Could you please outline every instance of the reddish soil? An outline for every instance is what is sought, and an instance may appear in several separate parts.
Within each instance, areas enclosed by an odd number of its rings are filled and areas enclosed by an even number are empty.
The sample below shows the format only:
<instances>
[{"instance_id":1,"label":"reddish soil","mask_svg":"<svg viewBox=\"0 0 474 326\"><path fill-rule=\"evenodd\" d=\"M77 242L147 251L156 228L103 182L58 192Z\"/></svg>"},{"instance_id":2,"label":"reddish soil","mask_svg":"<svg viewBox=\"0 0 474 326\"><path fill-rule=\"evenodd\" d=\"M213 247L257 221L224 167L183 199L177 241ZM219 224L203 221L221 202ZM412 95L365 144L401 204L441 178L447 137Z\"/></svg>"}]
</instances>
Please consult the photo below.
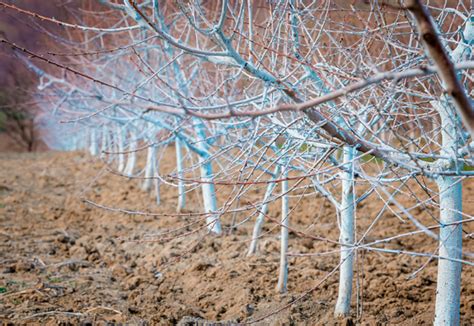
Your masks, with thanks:
<instances>
[{"instance_id":1,"label":"reddish soil","mask_svg":"<svg viewBox=\"0 0 474 326\"><path fill-rule=\"evenodd\" d=\"M384 254L371 251L359 252L357 259L357 281L354 285L352 320L334 320L333 312L337 291L338 273L333 271L338 263L338 253L322 256L291 257L287 294L276 293L279 252L278 230L273 223L267 222L265 230L269 232L261 241L258 257L246 257L254 216L232 234L218 237L206 234L194 224L182 230L185 236L144 243L150 234L162 232L193 221L191 216L149 216L133 215L96 208L82 202L82 197L108 206L175 214L176 189L168 186L162 186L162 204L158 207L151 196L141 191L137 180L129 180L104 172L104 164L81 153L47 153L34 154L0 154L0 322L20 324L41 324L45 325L113 322L132 324L194 324L190 320L202 319L235 323L255 320L270 315L258 325L298 324L319 325L359 324L368 325L427 325L432 323L436 282L436 260L400 254ZM299 201L292 197L292 227L308 234L338 240L338 233L334 210L324 199L312 196ZM463 325L474 325L474 267L463 265L461 317ZM384 214L365 241L414 230L410 222L402 223L395 215ZM437 251L435 241L425 236L418 235L398 239L387 244L383 248L429 253ZM290 252L313 253L337 250L337 245L298 236L292 231L290 238ZM382 203L368 199L358 209L358 235L366 230ZM474 214L474 181L465 181L465 213ZM187 213L198 212L200 208L198 192L191 192L188 197ZM424 210L417 210L417 217L427 225L434 225ZM465 252L474 252L474 240L465 239ZM270 206L270 217L278 220L278 204ZM308 295L278 313L273 313L313 289ZM172 159L164 158L162 169L173 165ZM248 217L251 213L242 212L237 215L238 221ZM229 214L222 219L228 226L233 216ZM474 232L473 225L465 225L466 233Z\"/></svg>"}]
</instances>

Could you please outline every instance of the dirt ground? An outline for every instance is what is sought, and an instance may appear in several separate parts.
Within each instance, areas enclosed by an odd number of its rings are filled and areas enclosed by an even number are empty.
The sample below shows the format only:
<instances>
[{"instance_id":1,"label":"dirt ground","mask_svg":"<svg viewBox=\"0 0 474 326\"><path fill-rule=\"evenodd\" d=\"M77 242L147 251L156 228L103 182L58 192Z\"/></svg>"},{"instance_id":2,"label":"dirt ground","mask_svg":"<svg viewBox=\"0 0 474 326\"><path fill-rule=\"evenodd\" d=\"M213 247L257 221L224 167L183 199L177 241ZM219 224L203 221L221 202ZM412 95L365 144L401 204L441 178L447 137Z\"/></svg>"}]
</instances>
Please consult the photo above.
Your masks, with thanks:
<instances>
[{"instance_id":1,"label":"dirt ground","mask_svg":"<svg viewBox=\"0 0 474 326\"><path fill-rule=\"evenodd\" d=\"M280 294L275 291L279 260L278 228L271 222L265 224L266 235L260 242L259 255L246 258L254 217L229 234L220 237L208 235L193 222L193 213L200 209L197 191L188 195L186 214L175 216L176 189L168 186L162 186L162 204L158 207L151 196L141 191L137 180L128 180L105 172L103 163L81 153L59 153L49 152L33 154L0 154L0 322L18 324L67 325L105 323L144 325L193 324L193 320L201 319L231 323L251 322L266 317L259 325L301 324L316 325L349 325L353 323L365 325L423 325L432 323L436 282L436 261L408 255L364 251L358 252L354 285L353 314L351 320L334 320L333 313L337 291L337 254L290 258L288 293ZM333 209L323 198L304 198L294 207L291 223L293 228L312 235L337 240L338 232ZM474 268L465 264L463 270L461 312L462 325L474 325ZM387 244L383 248L429 253L437 250L434 241L422 235L401 238ZM308 253L329 252L338 249L335 244L299 236L290 232L290 252ZM411 223L403 223L393 215L387 214L377 222L367 241L412 230ZM365 230L382 203L367 199L358 209L358 232ZM82 197L110 207L150 211L165 215L155 216L135 215L98 208L82 202ZM465 212L474 214L474 182L465 181ZM153 235L187 223L177 237L170 233L157 239ZM474 240L465 239L465 251L474 252ZM270 206L270 217L278 219L278 206ZM432 226L424 211L419 209L419 219ZM244 211L237 216L238 221L248 217ZM474 231L473 224L465 227L467 234ZM165 158L162 166L171 165L172 161Z\"/></svg>"}]
</instances>

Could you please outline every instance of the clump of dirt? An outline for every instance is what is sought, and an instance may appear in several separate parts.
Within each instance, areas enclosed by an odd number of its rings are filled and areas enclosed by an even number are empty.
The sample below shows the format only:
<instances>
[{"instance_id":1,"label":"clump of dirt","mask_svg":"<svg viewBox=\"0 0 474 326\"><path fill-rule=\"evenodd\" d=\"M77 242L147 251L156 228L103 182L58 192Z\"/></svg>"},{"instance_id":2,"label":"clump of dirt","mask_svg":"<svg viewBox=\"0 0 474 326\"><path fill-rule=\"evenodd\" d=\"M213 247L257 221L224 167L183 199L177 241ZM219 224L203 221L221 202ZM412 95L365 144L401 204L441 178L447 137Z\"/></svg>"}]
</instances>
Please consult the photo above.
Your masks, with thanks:
<instances>
[{"instance_id":1,"label":"clump of dirt","mask_svg":"<svg viewBox=\"0 0 474 326\"><path fill-rule=\"evenodd\" d=\"M295 232L290 233L290 252L302 254L331 253L323 255L291 256L289 262L288 293L280 294L275 291L279 261L278 227L271 221L265 222L265 235L260 242L258 255L246 257L255 215L239 212L238 221L250 219L231 232L228 227L224 236L207 235L202 218L198 191L190 191L187 198L187 211L176 215L176 189L168 186L161 187L161 205L157 207L152 196L141 191L139 182L108 173L104 163L81 153L49 153L34 154L1 154L0 166L0 321L5 322L46 324L107 322L137 324L211 324L218 321L227 325L264 319L260 324L274 324L349 325L353 322L370 325L400 324L405 325L432 324L436 282L436 261L425 257L360 250L357 255L352 318L345 320L334 320L333 311L337 295L338 263L337 245L329 241L318 241ZM338 241L338 232L335 212L323 198L311 197L293 201L292 228L313 236ZM472 325L474 303L474 268L465 264L463 268L461 315L463 325ZM437 247L435 241L420 234L389 242L384 248L417 252L435 253ZM414 230L413 226L389 214L379 220L366 241ZM357 225L359 234L367 229L383 203L369 199L359 209ZM465 181L465 212L474 213L472 181ZM154 212L156 215L139 215L117 210L117 208ZM270 206L269 218L279 220L279 209L277 204ZM167 170L175 163L165 155L160 167ZM428 214L421 209L416 216L430 226ZM231 213L223 216L224 226L229 226L235 215ZM116 209L109 210L84 203L82 199ZM466 238L465 251L473 252L473 241ZM472 226L465 225L466 233L473 233Z\"/></svg>"}]
</instances>

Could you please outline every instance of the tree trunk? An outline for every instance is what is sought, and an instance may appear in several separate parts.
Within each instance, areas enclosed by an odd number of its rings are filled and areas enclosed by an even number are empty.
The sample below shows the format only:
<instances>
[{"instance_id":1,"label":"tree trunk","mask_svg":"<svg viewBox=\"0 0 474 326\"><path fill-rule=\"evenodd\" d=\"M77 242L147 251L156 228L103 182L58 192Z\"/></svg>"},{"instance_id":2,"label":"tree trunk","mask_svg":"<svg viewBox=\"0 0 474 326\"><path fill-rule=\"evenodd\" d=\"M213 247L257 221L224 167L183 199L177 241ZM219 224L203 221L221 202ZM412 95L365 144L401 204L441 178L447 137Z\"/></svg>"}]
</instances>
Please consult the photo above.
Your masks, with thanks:
<instances>
[{"instance_id":1,"label":"tree trunk","mask_svg":"<svg viewBox=\"0 0 474 326\"><path fill-rule=\"evenodd\" d=\"M435 319L434 324L438 326L443 325L459 325L460 321L460 309L461 275L462 263L453 260L462 258L462 224L452 224L462 220L462 184L460 178L455 176L440 176L436 180L439 189L440 197L440 222L441 226L439 236L439 254L437 278L436 304L435 309ZM447 101L442 103L438 102L435 105L440 115L442 128L442 147L441 155L454 158L456 157L456 148L461 145L462 139L458 136L460 124L454 110ZM451 170L462 169L462 163L455 164L454 160L444 160L445 165L447 170ZM448 258L452 260L441 259L444 257Z\"/></svg>"},{"instance_id":2,"label":"tree trunk","mask_svg":"<svg viewBox=\"0 0 474 326\"><path fill-rule=\"evenodd\" d=\"M279 277L277 287L278 292L283 293L287 291L288 267L287 253L288 249L289 223L289 199L287 194L288 190L288 181L286 180L282 182L282 201L281 224L280 257L280 264ZM284 179L288 175L286 171L283 175Z\"/></svg>"},{"instance_id":3,"label":"tree trunk","mask_svg":"<svg viewBox=\"0 0 474 326\"><path fill-rule=\"evenodd\" d=\"M132 176L133 174L136 162L136 153L137 145L136 141L133 136L135 134L131 133L130 134L130 138L131 138L130 142L129 151L126 168L125 167L124 174L128 176Z\"/></svg>"},{"instance_id":4,"label":"tree trunk","mask_svg":"<svg viewBox=\"0 0 474 326\"><path fill-rule=\"evenodd\" d=\"M143 182L142 189L142 190L147 192L151 191L152 185L153 185L154 169L154 165L155 167L154 161L156 161L156 146L152 145L148 147L147 153L147 157L145 169L145 178Z\"/></svg>"},{"instance_id":5,"label":"tree trunk","mask_svg":"<svg viewBox=\"0 0 474 326\"><path fill-rule=\"evenodd\" d=\"M185 189L185 185L183 180L184 176L183 171L183 166L182 145L181 141L177 136L175 141L176 159L176 165L178 181L178 198L177 211L178 213L182 211L185 207L186 200Z\"/></svg>"},{"instance_id":6,"label":"tree trunk","mask_svg":"<svg viewBox=\"0 0 474 326\"><path fill-rule=\"evenodd\" d=\"M439 234L440 238L439 256L454 259L462 259L462 225L458 224L447 226L443 226L450 223L461 221L462 201L462 184L458 177L438 177L437 182L440 193L440 204L441 208L440 217L440 222L442 226ZM437 286L435 316L435 325L459 325L460 321L460 311L461 275L462 263L441 258L438 261Z\"/></svg>"},{"instance_id":7,"label":"tree trunk","mask_svg":"<svg viewBox=\"0 0 474 326\"><path fill-rule=\"evenodd\" d=\"M352 291L353 271L353 259L354 255L352 246L354 243L354 194L353 175L352 170L355 151L353 147L345 146L344 148L343 161L344 165L347 170L342 172L342 196L340 214L340 240L341 248L340 261L341 263L339 277L339 286L338 297L335 309L335 317L345 317L349 316Z\"/></svg>"},{"instance_id":8,"label":"tree trunk","mask_svg":"<svg viewBox=\"0 0 474 326\"><path fill-rule=\"evenodd\" d=\"M267 186L263 201L264 202L260 209L259 213L256 220L253 230L252 239L247 255L250 256L256 253L258 244L259 238L265 217L268 212L268 205L269 205L268 201L276 185L276 182L270 182ZM274 179L279 177L280 171L280 166L276 166L274 174Z\"/></svg>"},{"instance_id":9,"label":"tree trunk","mask_svg":"<svg viewBox=\"0 0 474 326\"><path fill-rule=\"evenodd\" d=\"M106 155L105 153L108 149L109 143L109 139L108 128L105 126L103 126L101 132L102 130L101 148L101 158L104 159Z\"/></svg>"},{"instance_id":10,"label":"tree trunk","mask_svg":"<svg viewBox=\"0 0 474 326\"><path fill-rule=\"evenodd\" d=\"M154 162L154 167L153 167L155 179L154 178L155 192L156 204L159 205L161 204L161 193L160 191L161 181L159 177L159 162L156 158L153 162Z\"/></svg>"},{"instance_id":11,"label":"tree trunk","mask_svg":"<svg viewBox=\"0 0 474 326\"><path fill-rule=\"evenodd\" d=\"M97 138L96 131L95 129L91 129L90 132L90 148L89 146L90 154L93 156L97 156L99 151L98 147L98 143Z\"/></svg>"},{"instance_id":12,"label":"tree trunk","mask_svg":"<svg viewBox=\"0 0 474 326\"><path fill-rule=\"evenodd\" d=\"M217 211L217 201L215 189L215 185L213 183L212 163L208 159L208 155L199 155L201 182L202 180L201 186L205 213L209 213L206 218L206 223L210 231L219 234L223 233L219 217L216 213ZM208 152L208 147L206 141L206 135L204 129L204 124L200 121L196 120L197 124L196 127L196 131L198 139L198 148L204 152Z\"/></svg>"},{"instance_id":13,"label":"tree trunk","mask_svg":"<svg viewBox=\"0 0 474 326\"><path fill-rule=\"evenodd\" d=\"M122 128L117 128L117 141L118 161L118 171L122 173L125 167L125 159L124 154L122 154L124 150L124 138L123 131L120 129Z\"/></svg>"}]
</instances>

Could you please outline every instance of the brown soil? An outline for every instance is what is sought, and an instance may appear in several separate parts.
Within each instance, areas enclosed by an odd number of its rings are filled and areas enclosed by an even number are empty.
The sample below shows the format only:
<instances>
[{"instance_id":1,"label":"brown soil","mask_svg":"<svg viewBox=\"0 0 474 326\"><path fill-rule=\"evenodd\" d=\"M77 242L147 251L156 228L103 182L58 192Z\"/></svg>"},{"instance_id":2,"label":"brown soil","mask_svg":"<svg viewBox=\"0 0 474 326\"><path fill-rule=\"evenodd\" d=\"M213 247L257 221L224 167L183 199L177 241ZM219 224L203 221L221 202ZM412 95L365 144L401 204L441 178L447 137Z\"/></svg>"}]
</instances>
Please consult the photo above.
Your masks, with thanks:
<instances>
[{"instance_id":1,"label":"brown soil","mask_svg":"<svg viewBox=\"0 0 474 326\"><path fill-rule=\"evenodd\" d=\"M269 233L261 240L259 256L247 258L246 253L254 216L232 234L218 237L207 235L195 225L184 228L180 233L188 235L163 241L142 242L151 234L176 228L177 223L191 223L192 216L149 216L131 215L92 207L80 201L82 197L108 206L175 214L176 189L168 186L162 186L162 203L158 208L151 196L142 192L137 180L129 180L104 172L103 164L81 153L49 153L35 154L0 154L0 321L18 324L99 323L111 322L133 324L174 324L199 318L218 321L245 322L269 315L261 324L295 324L326 325L351 324L350 320L335 320L332 315L337 293L338 272L331 273L338 263L338 255L291 257L287 294L282 295L275 292L279 255L278 228L268 221L265 229ZM352 322L367 325L383 325L387 324L418 325L432 323L436 281L436 261L425 258L364 251L358 255ZM311 235L337 240L338 234L334 211L328 203L321 198L308 197L301 201L293 199L292 227ZM463 325L474 324L474 268L465 264L463 268L461 316ZM367 241L415 229L409 222L403 223L393 215L385 214L368 237ZM431 253L436 250L435 242L425 236L410 236L390 242L385 248ZM304 253L324 252L337 249L336 245L299 236L290 233L290 251ZM358 233L364 231L382 205L378 200L365 200L358 212ZM465 212L474 214L474 202L468 198L474 193L474 181L465 182ZM198 212L200 208L197 191L188 195L188 213ZM419 210L416 215L427 225L434 225L425 211ZM271 314L314 288L307 296L278 313ZM278 204L271 206L270 217L278 219ZM474 252L473 240L465 240L465 251ZM162 169L174 163L165 157ZM251 214L239 213L237 219L242 220ZM223 221L228 225L233 217L230 213ZM472 225L464 227L468 234L474 231ZM409 276L422 267L414 277Z\"/></svg>"}]
</instances>

